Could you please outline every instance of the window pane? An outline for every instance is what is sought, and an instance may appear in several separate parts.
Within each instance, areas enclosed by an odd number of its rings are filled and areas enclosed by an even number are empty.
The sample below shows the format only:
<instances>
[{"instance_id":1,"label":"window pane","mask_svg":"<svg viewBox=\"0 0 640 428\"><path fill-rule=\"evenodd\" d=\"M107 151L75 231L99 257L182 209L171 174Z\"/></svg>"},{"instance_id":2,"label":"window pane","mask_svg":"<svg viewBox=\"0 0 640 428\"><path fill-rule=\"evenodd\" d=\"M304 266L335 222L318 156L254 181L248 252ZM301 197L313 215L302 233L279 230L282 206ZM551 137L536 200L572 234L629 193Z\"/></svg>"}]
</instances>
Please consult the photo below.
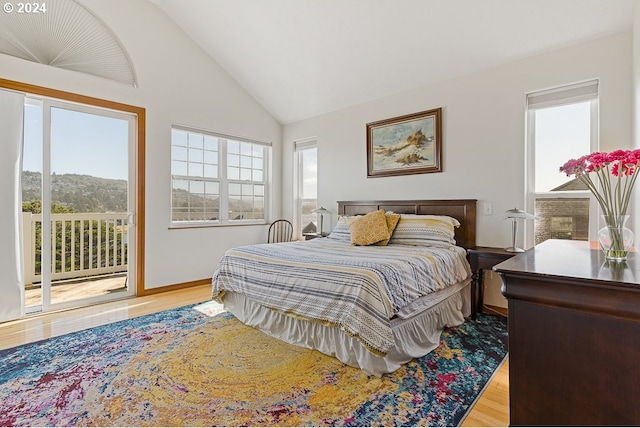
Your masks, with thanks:
<instances>
[{"instance_id":1,"label":"window pane","mask_svg":"<svg viewBox=\"0 0 640 428\"><path fill-rule=\"evenodd\" d=\"M227 163L229 167L236 167L240 166L240 157L237 155L235 155L229 154L227 158Z\"/></svg>"},{"instance_id":2,"label":"window pane","mask_svg":"<svg viewBox=\"0 0 640 428\"><path fill-rule=\"evenodd\" d=\"M250 169L242 168L240 171L240 179L250 181L252 177L251 171Z\"/></svg>"},{"instance_id":3,"label":"window pane","mask_svg":"<svg viewBox=\"0 0 640 428\"><path fill-rule=\"evenodd\" d=\"M239 154L240 152L240 146L238 142L230 140L228 140L227 143L227 150L229 154Z\"/></svg>"},{"instance_id":4,"label":"window pane","mask_svg":"<svg viewBox=\"0 0 640 428\"><path fill-rule=\"evenodd\" d=\"M535 192L542 192L552 191L573 179L559 172L559 168L569 159L575 159L590 152L591 143L590 102L579 103L535 110Z\"/></svg>"},{"instance_id":5,"label":"window pane","mask_svg":"<svg viewBox=\"0 0 640 428\"><path fill-rule=\"evenodd\" d=\"M263 216L264 208L264 197L255 197L254 200L254 210L259 213L262 217L259 218L262 218Z\"/></svg>"},{"instance_id":6,"label":"window pane","mask_svg":"<svg viewBox=\"0 0 640 428\"><path fill-rule=\"evenodd\" d=\"M238 180L239 178L239 169L237 168L228 167L227 170L227 179L232 180Z\"/></svg>"},{"instance_id":7,"label":"window pane","mask_svg":"<svg viewBox=\"0 0 640 428\"><path fill-rule=\"evenodd\" d=\"M234 195L232 196L240 195L241 193L241 185L236 183L230 183L229 186L229 195Z\"/></svg>"},{"instance_id":8,"label":"window pane","mask_svg":"<svg viewBox=\"0 0 640 428\"><path fill-rule=\"evenodd\" d=\"M537 198L535 202L535 215L538 217L535 222L535 245L549 239L589 240L589 212L590 198Z\"/></svg>"},{"instance_id":9,"label":"window pane","mask_svg":"<svg viewBox=\"0 0 640 428\"><path fill-rule=\"evenodd\" d=\"M202 177L203 175L203 165L200 163L195 163L189 162L188 165L188 174L186 175L197 177Z\"/></svg>"},{"instance_id":10,"label":"window pane","mask_svg":"<svg viewBox=\"0 0 640 428\"><path fill-rule=\"evenodd\" d=\"M241 201L239 197L231 197L231 194L229 197L229 205L228 218L231 220L243 220L243 213L241 207Z\"/></svg>"},{"instance_id":11,"label":"window pane","mask_svg":"<svg viewBox=\"0 0 640 428\"><path fill-rule=\"evenodd\" d=\"M220 187L218 182L204 182L205 195L204 193L205 200L204 204L205 206L203 215L205 219L210 221L214 221L219 219L219 193Z\"/></svg>"},{"instance_id":12,"label":"window pane","mask_svg":"<svg viewBox=\"0 0 640 428\"><path fill-rule=\"evenodd\" d=\"M204 137L202 134L189 133L188 136L188 140L189 146L190 148L194 148L202 150L203 149L203 145Z\"/></svg>"},{"instance_id":13,"label":"window pane","mask_svg":"<svg viewBox=\"0 0 640 428\"><path fill-rule=\"evenodd\" d=\"M172 158L173 160L177 160L186 161L187 159L187 151L186 147L177 146L173 146L172 149Z\"/></svg>"},{"instance_id":14,"label":"window pane","mask_svg":"<svg viewBox=\"0 0 640 428\"><path fill-rule=\"evenodd\" d=\"M205 150L218 151L218 139L214 137L210 136L205 136L204 139L204 148Z\"/></svg>"},{"instance_id":15,"label":"window pane","mask_svg":"<svg viewBox=\"0 0 640 428\"><path fill-rule=\"evenodd\" d=\"M240 166L244 168L251 168L252 166L252 157L242 156L240 158Z\"/></svg>"},{"instance_id":16,"label":"window pane","mask_svg":"<svg viewBox=\"0 0 640 428\"><path fill-rule=\"evenodd\" d=\"M210 151L205 151L204 154L204 162L210 164L218 164L218 152Z\"/></svg>"},{"instance_id":17,"label":"window pane","mask_svg":"<svg viewBox=\"0 0 640 428\"><path fill-rule=\"evenodd\" d=\"M210 197L214 195L218 198L220 191L220 184L217 182L205 182L205 193Z\"/></svg>"},{"instance_id":18,"label":"window pane","mask_svg":"<svg viewBox=\"0 0 640 428\"><path fill-rule=\"evenodd\" d=\"M172 182L172 221L177 222L188 221L189 213L188 188L188 181L184 180L174 179Z\"/></svg>"},{"instance_id":19,"label":"window pane","mask_svg":"<svg viewBox=\"0 0 640 428\"><path fill-rule=\"evenodd\" d=\"M203 181L191 180L189 184L190 184L190 188L189 189L191 194L198 194L198 196L203 195L204 193L204 183Z\"/></svg>"},{"instance_id":20,"label":"window pane","mask_svg":"<svg viewBox=\"0 0 640 428\"><path fill-rule=\"evenodd\" d=\"M204 166L204 176L208 178L218 178L218 167L214 165L210 165L206 164Z\"/></svg>"},{"instance_id":21,"label":"window pane","mask_svg":"<svg viewBox=\"0 0 640 428\"><path fill-rule=\"evenodd\" d=\"M189 161L192 162L197 162L202 163L203 161L203 151L201 150L190 148L188 151Z\"/></svg>"},{"instance_id":22,"label":"window pane","mask_svg":"<svg viewBox=\"0 0 640 428\"><path fill-rule=\"evenodd\" d=\"M172 175L187 175L187 163L185 162L179 161L175 161L173 162L172 163Z\"/></svg>"},{"instance_id":23,"label":"window pane","mask_svg":"<svg viewBox=\"0 0 640 428\"><path fill-rule=\"evenodd\" d=\"M251 156L252 152L252 146L254 146L250 143L246 143L244 142L240 144L240 153L245 156Z\"/></svg>"},{"instance_id":24,"label":"window pane","mask_svg":"<svg viewBox=\"0 0 640 428\"><path fill-rule=\"evenodd\" d=\"M297 151L298 159L298 175L296 178L298 185L298 203L296 207L297 215L300 220L299 228L299 233L314 233L319 231L318 219L318 215L310 212L318 207L317 202L317 147L310 147Z\"/></svg>"},{"instance_id":25,"label":"window pane","mask_svg":"<svg viewBox=\"0 0 640 428\"><path fill-rule=\"evenodd\" d=\"M308 149L301 152L302 158L302 192L301 197L304 199L317 198L317 148L311 148L313 149Z\"/></svg>"},{"instance_id":26,"label":"window pane","mask_svg":"<svg viewBox=\"0 0 640 428\"><path fill-rule=\"evenodd\" d=\"M172 129L172 134L171 139L172 145L186 147L188 138L187 137L187 132L180 130Z\"/></svg>"},{"instance_id":27,"label":"window pane","mask_svg":"<svg viewBox=\"0 0 640 428\"><path fill-rule=\"evenodd\" d=\"M210 221L214 221L219 220L219 211L216 206L215 209L211 207L206 207L203 216L206 220Z\"/></svg>"},{"instance_id":28,"label":"window pane","mask_svg":"<svg viewBox=\"0 0 640 428\"><path fill-rule=\"evenodd\" d=\"M262 182L264 177L262 170L254 170L253 173L253 181Z\"/></svg>"},{"instance_id":29,"label":"window pane","mask_svg":"<svg viewBox=\"0 0 640 428\"><path fill-rule=\"evenodd\" d=\"M189 188L187 180L178 179L174 179L173 182L173 190L176 191L180 192L181 191L187 193Z\"/></svg>"}]
</instances>

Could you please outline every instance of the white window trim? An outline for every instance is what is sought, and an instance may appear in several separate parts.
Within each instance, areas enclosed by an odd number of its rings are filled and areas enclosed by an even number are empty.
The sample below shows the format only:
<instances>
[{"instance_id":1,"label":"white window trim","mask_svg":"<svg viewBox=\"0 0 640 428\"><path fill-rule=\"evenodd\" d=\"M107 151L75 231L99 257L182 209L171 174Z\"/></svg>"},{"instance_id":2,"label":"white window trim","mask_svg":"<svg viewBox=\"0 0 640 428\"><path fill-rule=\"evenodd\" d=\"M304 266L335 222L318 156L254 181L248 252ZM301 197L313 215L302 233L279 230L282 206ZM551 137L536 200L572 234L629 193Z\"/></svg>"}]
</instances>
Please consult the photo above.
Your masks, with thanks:
<instances>
[{"instance_id":1,"label":"white window trim","mask_svg":"<svg viewBox=\"0 0 640 428\"><path fill-rule=\"evenodd\" d=\"M535 211L535 198L590 198L589 209L590 213L589 230L589 240L596 239L598 228L598 218L599 208L597 202L590 191L544 192L535 192L535 169L531 159L535 159L535 109L590 101L590 124L591 128L590 137L590 153L599 150L599 80L591 80L547 90L534 92L526 94L525 111L526 153L525 160L525 190L526 194L525 211L533 213ZM524 244L526 249L534 246L534 240L535 226L534 222L524 222Z\"/></svg>"},{"instance_id":2,"label":"white window trim","mask_svg":"<svg viewBox=\"0 0 640 428\"><path fill-rule=\"evenodd\" d=\"M172 200L174 175L170 173L169 178L170 200L169 229L181 229L211 227L238 226L261 225L268 224L271 197L270 186L271 181L270 168L270 161L272 142L234 135L182 125L172 125L171 129L182 130L180 131L202 134L224 140L224 144L219 144L218 178L195 177L205 181L220 182L219 207L219 219L198 221L178 222L173 222L173 204ZM227 140L249 143L264 146L263 169L263 181L259 182L227 179ZM264 184L264 219L244 219L240 220L228 219L228 186L229 182L249 184ZM194 180L189 176L184 179ZM170 161L174 160L170 155ZM184 176L174 176L179 178Z\"/></svg>"}]
</instances>

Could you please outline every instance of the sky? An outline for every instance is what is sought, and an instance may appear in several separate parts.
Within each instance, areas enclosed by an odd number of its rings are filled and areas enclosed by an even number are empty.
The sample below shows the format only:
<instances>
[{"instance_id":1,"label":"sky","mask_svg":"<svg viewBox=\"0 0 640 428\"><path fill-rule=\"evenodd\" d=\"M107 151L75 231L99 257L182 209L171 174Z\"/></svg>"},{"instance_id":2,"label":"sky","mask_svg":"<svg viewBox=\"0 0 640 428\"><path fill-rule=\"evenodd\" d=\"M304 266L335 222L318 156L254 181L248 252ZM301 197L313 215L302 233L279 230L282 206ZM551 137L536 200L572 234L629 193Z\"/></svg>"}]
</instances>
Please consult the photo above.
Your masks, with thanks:
<instances>
[{"instance_id":1,"label":"sky","mask_svg":"<svg viewBox=\"0 0 640 428\"><path fill-rule=\"evenodd\" d=\"M573 177L567 177L565 173L559 172L559 168L570 159L576 159L591 152L590 143L590 102L586 102L536 110L535 134L536 152L535 164L536 168L535 175L536 179L535 192L546 192L573 179Z\"/></svg>"},{"instance_id":2,"label":"sky","mask_svg":"<svg viewBox=\"0 0 640 428\"><path fill-rule=\"evenodd\" d=\"M52 174L75 174L114 179L127 179L128 171L128 124L127 120L96 115L53 107L51 114L51 160ZM25 108L25 121L23 163L23 170L42 172L42 141L43 131L42 106L27 104Z\"/></svg>"},{"instance_id":3,"label":"sky","mask_svg":"<svg viewBox=\"0 0 640 428\"><path fill-rule=\"evenodd\" d=\"M313 148L315 149L303 151L303 192L302 197L306 199L317 199L317 189L318 185L317 180L317 148Z\"/></svg>"}]
</instances>

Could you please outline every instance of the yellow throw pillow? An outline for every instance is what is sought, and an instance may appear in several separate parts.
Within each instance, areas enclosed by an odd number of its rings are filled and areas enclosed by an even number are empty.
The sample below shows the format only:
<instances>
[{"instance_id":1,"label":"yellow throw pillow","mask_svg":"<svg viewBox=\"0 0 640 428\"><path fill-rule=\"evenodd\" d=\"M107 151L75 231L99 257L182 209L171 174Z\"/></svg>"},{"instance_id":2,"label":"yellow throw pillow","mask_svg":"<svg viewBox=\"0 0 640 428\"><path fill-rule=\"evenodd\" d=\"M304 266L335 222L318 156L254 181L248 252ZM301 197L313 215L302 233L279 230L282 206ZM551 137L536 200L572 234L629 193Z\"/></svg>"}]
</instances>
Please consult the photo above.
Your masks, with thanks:
<instances>
[{"instance_id":1,"label":"yellow throw pillow","mask_svg":"<svg viewBox=\"0 0 640 428\"><path fill-rule=\"evenodd\" d=\"M385 211L382 209L367 214L356 220L350 225L351 239L352 244L361 246L370 245L380 241L386 240L390 239L390 235L386 220Z\"/></svg>"},{"instance_id":2,"label":"yellow throw pillow","mask_svg":"<svg viewBox=\"0 0 640 428\"><path fill-rule=\"evenodd\" d=\"M388 212L385 214L387 225L389 232L391 238L395 229L402 215ZM385 246L389 243L389 239L385 239L374 244L380 246Z\"/></svg>"}]
</instances>

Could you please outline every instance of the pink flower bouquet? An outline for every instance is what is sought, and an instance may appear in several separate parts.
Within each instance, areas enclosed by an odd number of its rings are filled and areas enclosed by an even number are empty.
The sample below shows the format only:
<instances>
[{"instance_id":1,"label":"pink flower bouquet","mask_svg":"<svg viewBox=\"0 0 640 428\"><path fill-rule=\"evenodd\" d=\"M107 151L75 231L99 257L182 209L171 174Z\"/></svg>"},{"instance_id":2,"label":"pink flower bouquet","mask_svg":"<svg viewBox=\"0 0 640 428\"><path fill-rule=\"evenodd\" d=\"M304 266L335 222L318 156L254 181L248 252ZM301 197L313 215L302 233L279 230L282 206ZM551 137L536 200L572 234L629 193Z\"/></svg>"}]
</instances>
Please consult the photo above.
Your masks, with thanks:
<instances>
[{"instance_id":1,"label":"pink flower bouquet","mask_svg":"<svg viewBox=\"0 0 640 428\"><path fill-rule=\"evenodd\" d=\"M608 230L606 239L598 238L608 260L625 261L629 249L633 243L633 236L631 232L631 243L623 230L624 223L631 198L634 185L639 173L637 172L640 161L640 149L638 150L616 150L609 153L595 152L577 159L571 159L560 167L560 172L564 172L569 176L575 176L585 184L595 197L602 211L603 218L607 226ZM597 184L591 177L592 172L597 179ZM608 241L603 245L604 240Z\"/></svg>"}]
</instances>

